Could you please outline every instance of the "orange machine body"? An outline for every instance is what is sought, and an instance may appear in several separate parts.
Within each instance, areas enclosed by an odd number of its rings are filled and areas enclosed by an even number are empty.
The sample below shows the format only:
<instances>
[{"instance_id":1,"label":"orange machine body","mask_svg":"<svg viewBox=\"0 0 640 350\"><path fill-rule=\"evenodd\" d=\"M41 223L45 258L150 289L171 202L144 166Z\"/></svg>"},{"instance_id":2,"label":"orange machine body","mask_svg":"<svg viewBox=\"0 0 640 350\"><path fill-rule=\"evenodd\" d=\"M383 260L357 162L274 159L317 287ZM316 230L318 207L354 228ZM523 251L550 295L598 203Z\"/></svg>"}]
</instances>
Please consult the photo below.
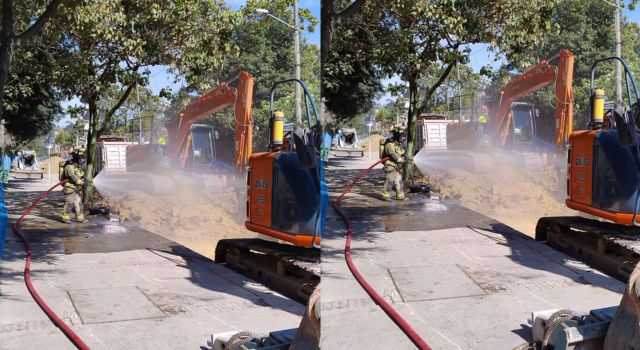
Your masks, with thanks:
<instances>
[{"instance_id":1,"label":"orange machine body","mask_svg":"<svg viewBox=\"0 0 640 350\"><path fill-rule=\"evenodd\" d=\"M640 180L640 174L636 160L629 147L623 147L620 143L617 131L613 129L598 129L572 132L570 139L568 157L568 182L567 186L568 196L566 203L567 207L620 224L632 225L638 204L638 184Z\"/></svg>"},{"instance_id":2,"label":"orange machine body","mask_svg":"<svg viewBox=\"0 0 640 350\"><path fill-rule=\"evenodd\" d=\"M245 225L248 229L298 246L311 247L315 236L315 246L320 245L321 215L321 194L318 190L314 169L304 169L299 166L296 153L288 150L283 151L254 153L250 156L247 177L247 218Z\"/></svg>"}]
</instances>

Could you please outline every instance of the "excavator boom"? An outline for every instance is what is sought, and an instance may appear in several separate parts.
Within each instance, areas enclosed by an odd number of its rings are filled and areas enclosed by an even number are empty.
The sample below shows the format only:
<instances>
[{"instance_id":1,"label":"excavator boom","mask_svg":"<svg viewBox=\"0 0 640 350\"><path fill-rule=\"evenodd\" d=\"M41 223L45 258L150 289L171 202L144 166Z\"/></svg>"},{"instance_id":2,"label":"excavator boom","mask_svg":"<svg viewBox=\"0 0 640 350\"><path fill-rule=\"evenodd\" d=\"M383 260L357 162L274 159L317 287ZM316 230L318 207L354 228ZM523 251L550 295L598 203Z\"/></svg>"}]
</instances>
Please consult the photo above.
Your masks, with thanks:
<instances>
[{"instance_id":1,"label":"excavator boom","mask_svg":"<svg viewBox=\"0 0 640 350\"><path fill-rule=\"evenodd\" d=\"M235 119L236 123L235 142L235 150L236 156L235 164L236 168L241 169L245 166L251 153L252 121L253 78L248 72L243 71L236 77L227 82L222 83L191 102L180 111L177 118L169 125L169 134L168 153L171 159L178 160L182 167L186 167L191 138L191 127L196 123L212 114L220 111L231 106L235 106ZM231 85L237 80L238 82L236 90Z\"/></svg>"},{"instance_id":2,"label":"excavator boom","mask_svg":"<svg viewBox=\"0 0 640 350\"><path fill-rule=\"evenodd\" d=\"M554 142L558 147L558 151L564 149L572 130L573 104L572 88L574 57L569 50L561 50L557 56L548 60L544 60L509 82L502 88L489 107L489 128L500 145L507 145L511 130L512 116L510 112L512 103L524 96L551 84L555 85L556 110L555 115L555 131ZM557 67L550 63L557 57L558 59Z\"/></svg>"}]
</instances>

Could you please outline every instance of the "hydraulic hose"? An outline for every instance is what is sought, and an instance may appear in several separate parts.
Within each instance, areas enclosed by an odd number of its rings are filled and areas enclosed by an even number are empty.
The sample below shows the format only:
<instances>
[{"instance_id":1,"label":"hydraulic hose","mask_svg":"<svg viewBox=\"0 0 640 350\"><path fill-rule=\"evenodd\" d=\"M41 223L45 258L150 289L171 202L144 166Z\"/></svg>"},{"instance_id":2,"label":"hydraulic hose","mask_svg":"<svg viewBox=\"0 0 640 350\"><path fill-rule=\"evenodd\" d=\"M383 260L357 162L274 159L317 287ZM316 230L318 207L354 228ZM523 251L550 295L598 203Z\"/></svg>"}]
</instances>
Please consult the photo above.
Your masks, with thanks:
<instances>
[{"instance_id":1,"label":"hydraulic hose","mask_svg":"<svg viewBox=\"0 0 640 350\"><path fill-rule=\"evenodd\" d=\"M23 213L17 221L13 223L12 228L16 235L19 236L23 243L26 251L26 261L24 271L24 279L28 290L36 302L50 319L67 337L77 348L83 350L90 349L88 345L52 310L38 293L32 283L30 273L30 268L32 257L32 250L29 242L19 229L19 225L37 204L54 189L68 181L69 180L62 180L50 188L36 199Z\"/></svg>"},{"instance_id":2,"label":"hydraulic hose","mask_svg":"<svg viewBox=\"0 0 640 350\"><path fill-rule=\"evenodd\" d=\"M356 279L366 292L375 302L396 324L409 338L419 349L430 350L429 346L419 335L402 317L396 310L381 297L359 272L352 260L351 248L352 234L352 225L350 220L344 211L339 207L344 196L350 192L351 188L373 168L377 165L389 159L387 156L364 170L345 188L337 199L333 203L334 208L342 218L345 223L347 231L347 236L345 246L345 260L351 272Z\"/></svg>"}]
</instances>

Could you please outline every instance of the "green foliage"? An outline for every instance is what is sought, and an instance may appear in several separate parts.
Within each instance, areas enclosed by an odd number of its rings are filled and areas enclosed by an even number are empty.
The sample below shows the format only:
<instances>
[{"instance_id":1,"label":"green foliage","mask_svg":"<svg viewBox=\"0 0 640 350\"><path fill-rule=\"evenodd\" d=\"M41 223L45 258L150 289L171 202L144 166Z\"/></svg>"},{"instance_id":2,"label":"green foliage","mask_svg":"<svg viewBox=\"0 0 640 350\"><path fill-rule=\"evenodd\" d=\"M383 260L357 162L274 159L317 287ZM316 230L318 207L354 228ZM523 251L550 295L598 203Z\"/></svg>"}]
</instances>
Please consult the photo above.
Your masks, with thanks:
<instances>
[{"instance_id":1,"label":"green foliage","mask_svg":"<svg viewBox=\"0 0 640 350\"><path fill-rule=\"evenodd\" d=\"M230 43L235 49L236 54L224 56L219 67L212 67L203 73L201 80L209 83L201 86L190 84L172 98L172 106L166 113L167 118L173 118L182 107L193 97L202 93L221 82L227 81L246 69L254 78L254 103L253 107L254 129L254 149L264 150L268 143L268 112L271 86L274 82L294 77L295 68L294 64L293 29L269 17L255 15L255 8L267 8L272 15L287 20L293 17L290 1L284 0L273 1L259 0L251 0L239 11L242 22L236 29ZM301 77L313 95L318 106L320 96L320 86L319 47L307 43L303 37L301 43ZM219 133L218 148L226 150L234 150L233 135L235 128L232 109L228 109L215 114L209 121ZM276 98L276 107L283 110L288 122L293 122L295 114L294 104L295 100L294 84L278 87ZM318 20L307 9L299 9L300 24L311 30L315 28ZM303 117L305 112L303 103Z\"/></svg>"},{"instance_id":2,"label":"green foliage","mask_svg":"<svg viewBox=\"0 0 640 350\"><path fill-rule=\"evenodd\" d=\"M366 34L373 37L368 48L371 60L387 77L398 76L409 83L410 103L410 112L408 120L408 144L407 149L408 159L405 170L408 182L413 171L412 159L415 139L415 121L419 112L427 110L433 94L451 72L454 65L467 63L470 51L467 45L477 43L489 43L493 49L502 52L510 61L517 62L524 60L528 49L539 43L545 31L549 26L549 18L554 2L550 0L535 0L531 1L507 0L503 1L481 0L461 4L455 1L384 0L375 2L367 2L364 11L369 24L366 28ZM420 93L419 84L421 79L429 80L430 77L436 79L424 88L424 93ZM351 57L346 55L345 61L352 64ZM357 104L365 101L354 99L351 103ZM357 41L350 44L357 45Z\"/></svg>"},{"instance_id":3,"label":"green foliage","mask_svg":"<svg viewBox=\"0 0 640 350\"><path fill-rule=\"evenodd\" d=\"M350 23L341 26L336 29L331 43L327 43L330 47L329 54L324 66L323 77L323 96L326 108L334 115L339 123L346 123L357 116L370 110L373 106L373 101L376 95L382 91L381 74L375 63L374 51L370 49L376 45L376 39L372 32L368 30L365 24L368 20L366 11L354 15Z\"/></svg>"},{"instance_id":4,"label":"green foliage","mask_svg":"<svg viewBox=\"0 0 640 350\"><path fill-rule=\"evenodd\" d=\"M87 140L87 179L88 187L85 193L85 202L91 202L91 181L93 177L95 144L100 134L112 126L112 117L127 100L136 85L146 86L149 73L147 67L153 65L168 65L173 72L180 73L186 80L195 85L202 84L203 72L220 64L224 56L233 49L229 41L239 20L238 14L217 1L211 0L178 1L164 0L87 0L78 3L72 8L65 7L55 19L56 26L53 31L59 34L58 41L61 53L58 63L60 68L59 83L62 92L69 96L79 95L89 108L90 124ZM105 107L104 101L114 94L117 90L115 103Z\"/></svg>"},{"instance_id":5,"label":"green foliage","mask_svg":"<svg viewBox=\"0 0 640 350\"><path fill-rule=\"evenodd\" d=\"M60 116L61 110L59 99L50 76L46 74L47 68L53 64L51 57L44 52L38 51L21 50L16 53L14 62L5 89L5 97L3 101L4 117L6 124L7 130L14 138L16 142L22 143L43 135L49 132L55 119Z\"/></svg>"},{"instance_id":6,"label":"green foliage","mask_svg":"<svg viewBox=\"0 0 640 350\"><path fill-rule=\"evenodd\" d=\"M402 113L402 109L398 108L398 104L392 102L378 109L375 115L375 118L378 123L384 124L388 124L392 125L395 124L398 114Z\"/></svg>"},{"instance_id":7,"label":"green foliage","mask_svg":"<svg viewBox=\"0 0 640 350\"><path fill-rule=\"evenodd\" d=\"M65 149L70 149L76 147L76 143L84 137L86 121L82 119L82 114L86 113L86 109L71 109L67 108L67 113L72 116L76 117L75 121L70 122L54 131L54 135L53 142Z\"/></svg>"},{"instance_id":8,"label":"green foliage","mask_svg":"<svg viewBox=\"0 0 640 350\"><path fill-rule=\"evenodd\" d=\"M55 78L51 73L50 67L55 64L55 58L47 51L43 49L48 43L49 39L46 35L32 36L27 39L20 37L25 30L30 27L43 12L50 2L49 0L26 0L13 2L14 20L11 36L2 39L2 46L12 46L15 51L11 52L7 61L2 58L4 64L11 64L5 81L0 78L3 95L0 99L2 106L2 117L6 120L7 132L13 136L13 141L19 144L24 144L49 132L53 122L59 115L61 111L58 94L54 86ZM6 13L2 19L7 20ZM12 39L14 44L8 44ZM3 51L0 56L7 54ZM22 39L17 40L16 35Z\"/></svg>"},{"instance_id":9,"label":"green foliage","mask_svg":"<svg viewBox=\"0 0 640 350\"><path fill-rule=\"evenodd\" d=\"M164 112L169 104L165 99L153 94L151 90L147 88L139 87L132 92L130 96L114 114L112 119L105 129L105 133L112 135L125 136L127 140L134 141L138 140L138 134L142 125L142 135L145 141L149 141L156 138L158 130L163 127ZM113 86L108 92L104 99L99 102L99 110L103 113L116 103L119 98L120 90Z\"/></svg>"}]
</instances>

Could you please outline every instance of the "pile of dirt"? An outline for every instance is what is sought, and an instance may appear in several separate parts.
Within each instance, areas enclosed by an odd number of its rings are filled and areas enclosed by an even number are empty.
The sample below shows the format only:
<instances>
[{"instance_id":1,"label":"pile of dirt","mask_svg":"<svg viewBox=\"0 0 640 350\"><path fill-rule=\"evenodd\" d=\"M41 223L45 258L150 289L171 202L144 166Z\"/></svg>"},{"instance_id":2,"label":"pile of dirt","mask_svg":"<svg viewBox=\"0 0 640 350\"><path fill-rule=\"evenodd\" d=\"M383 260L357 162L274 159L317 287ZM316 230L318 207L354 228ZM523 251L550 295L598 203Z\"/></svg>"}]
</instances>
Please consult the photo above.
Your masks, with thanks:
<instances>
[{"instance_id":1,"label":"pile of dirt","mask_svg":"<svg viewBox=\"0 0 640 350\"><path fill-rule=\"evenodd\" d=\"M451 169L446 171L436 171L429 173L428 180L423 178L421 182L429 184L438 190L442 198L454 198L459 200L462 205L508 225L513 228L533 237L538 219L545 216L555 216L576 215L576 212L566 207L564 203L565 193L560 187L558 178L551 169L546 169L537 173L547 175L540 177L533 173L525 173L522 169L506 167L483 173L471 173L465 170L457 169Z\"/></svg>"},{"instance_id":2,"label":"pile of dirt","mask_svg":"<svg viewBox=\"0 0 640 350\"><path fill-rule=\"evenodd\" d=\"M53 157L40 161L40 168L46 173L48 173L50 167L52 176L55 174L56 178L59 173L59 167L60 163L65 161L66 160L61 157L57 156L53 156Z\"/></svg>"},{"instance_id":3,"label":"pile of dirt","mask_svg":"<svg viewBox=\"0 0 640 350\"><path fill-rule=\"evenodd\" d=\"M121 219L131 219L140 224L143 228L177 242L205 256L213 258L216 244L220 239L231 238L243 238L256 237L256 234L245 229L240 218L236 217L228 212L224 207L233 207L237 201L233 192L216 194L215 199L194 191L182 190L169 196L159 196L137 191L132 191L109 199L113 212L119 212Z\"/></svg>"},{"instance_id":4,"label":"pile of dirt","mask_svg":"<svg viewBox=\"0 0 640 350\"><path fill-rule=\"evenodd\" d=\"M380 141L387 139L383 136L378 134L375 134L362 140L361 143L366 151L368 151L369 143L369 139L370 141L371 147L371 151L375 153L379 152L380 145Z\"/></svg>"}]
</instances>

